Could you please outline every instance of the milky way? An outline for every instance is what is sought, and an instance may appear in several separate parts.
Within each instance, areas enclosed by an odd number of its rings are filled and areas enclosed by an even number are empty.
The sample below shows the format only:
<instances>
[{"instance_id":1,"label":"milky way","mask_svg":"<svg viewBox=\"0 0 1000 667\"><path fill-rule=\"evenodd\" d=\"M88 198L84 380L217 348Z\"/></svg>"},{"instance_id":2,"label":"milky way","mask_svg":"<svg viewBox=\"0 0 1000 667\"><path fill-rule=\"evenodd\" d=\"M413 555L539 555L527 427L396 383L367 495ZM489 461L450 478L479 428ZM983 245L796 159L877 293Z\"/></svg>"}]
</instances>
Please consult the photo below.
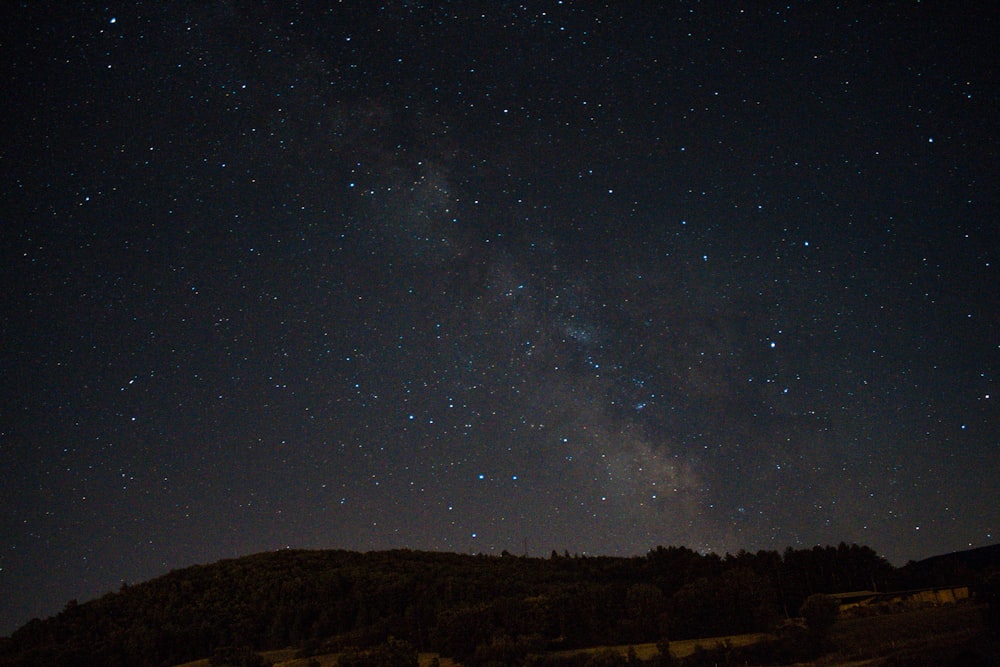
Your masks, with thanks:
<instances>
[{"instance_id":1,"label":"milky way","mask_svg":"<svg viewBox=\"0 0 1000 667\"><path fill-rule=\"evenodd\" d=\"M467 552L641 554L661 544L719 552L845 542L869 545L895 563L995 541L1000 470L996 375L1000 363L995 40L983 7L786 6L548 2L338 3L180 2L162 6L81 6L57 17L29 2L5 22L3 79L10 115L0 149L4 289L0 588L2 632L80 600L190 564L279 548L428 549Z\"/></svg>"}]
</instances>

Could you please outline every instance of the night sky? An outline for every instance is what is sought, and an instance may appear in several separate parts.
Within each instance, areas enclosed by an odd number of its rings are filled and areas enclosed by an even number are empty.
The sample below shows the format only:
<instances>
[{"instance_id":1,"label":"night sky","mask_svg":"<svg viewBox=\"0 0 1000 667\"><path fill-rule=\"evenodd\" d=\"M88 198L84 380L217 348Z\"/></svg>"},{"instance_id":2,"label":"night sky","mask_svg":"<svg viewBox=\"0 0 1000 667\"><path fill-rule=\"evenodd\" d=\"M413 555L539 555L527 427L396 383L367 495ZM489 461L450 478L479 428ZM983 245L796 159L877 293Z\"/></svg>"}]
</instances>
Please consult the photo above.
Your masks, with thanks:
<instances>
[{"instance_id":1,"label":"night sky","mask_svg":"<svg viewBox=\"0 0 1000 667\"><path fill-rule=\"evenodd\" d=\"M894 563L996 542L1000 524L1000 202L998 144L997 10L988 2L559 2L259 2L193 1L161 3L17 3L0 22L0 69L5 123L0 138L0 374L0 634L65 606L188 565L280 548L415 549L493 553L639 555L660 544L723 553L853 542L870 546Z\"/></svg>"}]
</instances>

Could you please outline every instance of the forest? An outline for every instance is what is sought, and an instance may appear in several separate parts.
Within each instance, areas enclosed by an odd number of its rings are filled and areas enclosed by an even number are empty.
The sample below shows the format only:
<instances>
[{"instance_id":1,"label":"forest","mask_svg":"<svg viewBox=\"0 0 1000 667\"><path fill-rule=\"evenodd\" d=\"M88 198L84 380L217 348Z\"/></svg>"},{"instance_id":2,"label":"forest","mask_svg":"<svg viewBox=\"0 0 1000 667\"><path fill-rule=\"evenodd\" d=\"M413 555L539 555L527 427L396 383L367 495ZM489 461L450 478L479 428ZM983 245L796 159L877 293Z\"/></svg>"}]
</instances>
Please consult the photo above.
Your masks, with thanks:
<instances>
[{"instance_id":1,"label":"forest","mask_svg":"<svg viewBox=\"0 0 1000 667\"><path fill-rule=\"evenodd\" d=\"M699 553L685 547L657 547L641 557L600 557L553 553L546 558L502 554L494 556L400 550L373 552L283 550L184 568L84 603L72 600L53 618L33 620L0 642L0 665L173 665L211 656L214 664L251 664L258 651L295 647L301 656L345 652L341 665L407 664L411 658L391 657L394 649L404 653L433 652L470 666L526 664L527 656L589 646L634 644L774 630L782 620L803 615L803 607L817 595L862 590L892 591L939 585L978 585L998 561L996 547L967 558L939 558L896 568L867 546L841 545L720 555ZM535 665L567 664L537 659Z\"/></svg>"}]
</instances>

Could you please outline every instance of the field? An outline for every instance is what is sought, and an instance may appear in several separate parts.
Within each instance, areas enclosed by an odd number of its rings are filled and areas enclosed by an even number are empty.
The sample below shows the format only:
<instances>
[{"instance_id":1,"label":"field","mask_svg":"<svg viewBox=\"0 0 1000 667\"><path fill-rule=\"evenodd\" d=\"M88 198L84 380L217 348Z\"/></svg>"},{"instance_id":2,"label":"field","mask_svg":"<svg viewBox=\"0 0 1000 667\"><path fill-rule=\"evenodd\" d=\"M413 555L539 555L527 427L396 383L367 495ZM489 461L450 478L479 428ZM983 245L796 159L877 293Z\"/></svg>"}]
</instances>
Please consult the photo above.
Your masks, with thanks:
<instances>
[{"instance_id":1,"label":"field","mask_svg":"<svg viewBox=\"0 0 1000 667\"><path fill-rule=\"evenodd\" d=\"M963 650L997 659L1000 646L987 640L983 619L984 605L960 603L867 617L844 619L835 625L830 637L838 650L813 664L820 666L833 666L855 664L878 665L907 665L911 666L961 664L954 661Z\"/></svg>"},{"instance_id":2,"label":"field","mask_svg":"<svg viewBox=\"0 0 1000 667\"><path fill-rule=\"evenodd\" d=\"M926 667L945 665L984 664L1000 664L1000 643L995 639L988 638L983 622L984 605L961 603L902 611L894 613L842 619L832 628L831 637L832 650L822 657L807 663L798 663L799 667L806 665L814 667ZM735 648L748 646L774 637L766 634L752 634L670 642L670 649L674 657L683 659L693 654L698 646L708 650L724 646ZM642 659L647 659L656 653L655 644L635 645L636 655ZM623 656L628 652L628 646L615 647ZM974 662L977 659L988 659L989 663ZM744 664L738 658L734 664Z\"/></svg>"}]
</instances>

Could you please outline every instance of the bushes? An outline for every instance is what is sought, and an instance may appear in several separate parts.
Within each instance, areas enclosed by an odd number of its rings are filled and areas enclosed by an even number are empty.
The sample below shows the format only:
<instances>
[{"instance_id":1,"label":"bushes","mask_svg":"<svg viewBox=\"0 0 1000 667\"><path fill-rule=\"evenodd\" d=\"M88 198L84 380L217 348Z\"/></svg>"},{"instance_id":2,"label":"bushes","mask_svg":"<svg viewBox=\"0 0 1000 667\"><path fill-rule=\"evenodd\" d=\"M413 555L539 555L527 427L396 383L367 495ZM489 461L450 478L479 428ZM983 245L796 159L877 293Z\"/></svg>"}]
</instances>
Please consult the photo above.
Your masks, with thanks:
<instances>
[{"instance_id":1,"label":"bushes","mask_svg":"<svg viewBox=\"0 0 1000 667\"><path fill-rule=\"evenodd\" d=\"M215 650L209 662L212 667L270 667L271 663L267 662L257 653L252 648L244 646L245 647L224 647Z\"/></svg>"},{"instance_id":2,"label":"bushes","mask_svg":"<svg viewBox=\"0 0 1000 667\"><path fill-rule=\"evenodd\" d=\"M390 637L384 644L365 650L350 650L341 655L338 661L338 667L418 667L419 659L417 650L408 642Z\"/></svg>"},{"instance_id":3,"label":"bushes","mask_svg":"<svg viewBox=\"0 0 1000 667\"><path fill-rule=\"evenodd\" d=\"M839 613L839 602L829 595L815 594L808 597L803 604L800 613L805 619L811 640L818 649L828 643L830 630L835 622Z\"/></svg>"}]
</instances>

